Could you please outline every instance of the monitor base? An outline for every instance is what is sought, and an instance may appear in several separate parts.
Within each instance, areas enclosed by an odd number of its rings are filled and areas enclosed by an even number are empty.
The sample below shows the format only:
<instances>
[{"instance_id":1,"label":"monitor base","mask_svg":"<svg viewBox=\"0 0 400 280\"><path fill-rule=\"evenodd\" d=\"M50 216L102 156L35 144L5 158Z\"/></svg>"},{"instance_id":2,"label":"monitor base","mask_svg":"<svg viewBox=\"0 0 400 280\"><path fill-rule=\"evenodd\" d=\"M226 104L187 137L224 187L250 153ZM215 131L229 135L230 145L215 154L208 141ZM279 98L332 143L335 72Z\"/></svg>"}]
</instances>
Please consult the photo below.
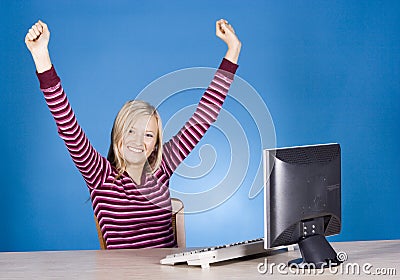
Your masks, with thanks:
<instances>
[{"instance_id":1,"label":"monitor base","mask_svg":"<svg viewBox=\"0 0 400 280\"><path fill-rule=\"evenodd\" d=\"M309 236L299 241L298 243L302 258L293 260L289 262L289 266L291 265L295 265L300 268L326 268L336 266L342 262L338 260L336 253L325 237L325 236L317 234L315 235Z\"/></svg>"}]
</instances>

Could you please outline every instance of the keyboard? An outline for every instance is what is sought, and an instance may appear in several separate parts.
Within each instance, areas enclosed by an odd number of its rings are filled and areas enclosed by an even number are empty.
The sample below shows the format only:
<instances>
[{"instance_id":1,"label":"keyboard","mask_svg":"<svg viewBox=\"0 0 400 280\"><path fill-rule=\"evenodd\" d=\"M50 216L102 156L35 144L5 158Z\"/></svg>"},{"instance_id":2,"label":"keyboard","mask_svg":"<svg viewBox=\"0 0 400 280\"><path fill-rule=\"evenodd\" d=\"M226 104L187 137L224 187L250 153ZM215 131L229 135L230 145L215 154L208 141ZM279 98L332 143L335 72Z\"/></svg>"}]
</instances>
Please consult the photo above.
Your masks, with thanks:
<instances>
[{"instance_id":1,"label":"keyboard","mask_svg":"<svg viewBox=\"0 0 400 280\"><path fill-rule=\"evenodd\" d=\"M264 241L263 237L258 239L255 239L218 246L199 249L168 255L164 258L160 260L160 263L163 264L173 265L177 263L183 263L185 262L189 265L196 266L200 266L203 268L209 268L211 263L214 263L223 261L262 253L266 253L272 249L268 250L264 249ZM284 247L278 247L271 250L280 249ZM289 248L289 249L293 249L293 246Z\"/></svg>"}]
</instances>

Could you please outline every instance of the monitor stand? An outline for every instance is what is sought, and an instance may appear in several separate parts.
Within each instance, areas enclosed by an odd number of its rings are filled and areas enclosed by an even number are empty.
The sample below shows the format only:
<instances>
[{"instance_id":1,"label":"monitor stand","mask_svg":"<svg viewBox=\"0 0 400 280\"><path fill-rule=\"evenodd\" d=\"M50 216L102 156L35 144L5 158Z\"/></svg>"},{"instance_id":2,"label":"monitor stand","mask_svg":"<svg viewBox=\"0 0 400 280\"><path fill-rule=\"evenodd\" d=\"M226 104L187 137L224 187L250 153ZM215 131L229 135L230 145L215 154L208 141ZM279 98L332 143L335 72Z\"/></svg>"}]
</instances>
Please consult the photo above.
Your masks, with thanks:
<instances>
[{"instance_id":1,"label":"monitor stand","mask_svg":"<svg viewBox=\"0 0 400 280\"><path fill-rule=\"evenodd\" d=\"M327 240L323 235L317 234L306 237L298 242L299 247L302 257L303 258L293 260L289 262L289 266L294 265L300 268L326 268L335 266L339 265L342 261L338 260L336 253Z\"/></svg>"}]
</instances>

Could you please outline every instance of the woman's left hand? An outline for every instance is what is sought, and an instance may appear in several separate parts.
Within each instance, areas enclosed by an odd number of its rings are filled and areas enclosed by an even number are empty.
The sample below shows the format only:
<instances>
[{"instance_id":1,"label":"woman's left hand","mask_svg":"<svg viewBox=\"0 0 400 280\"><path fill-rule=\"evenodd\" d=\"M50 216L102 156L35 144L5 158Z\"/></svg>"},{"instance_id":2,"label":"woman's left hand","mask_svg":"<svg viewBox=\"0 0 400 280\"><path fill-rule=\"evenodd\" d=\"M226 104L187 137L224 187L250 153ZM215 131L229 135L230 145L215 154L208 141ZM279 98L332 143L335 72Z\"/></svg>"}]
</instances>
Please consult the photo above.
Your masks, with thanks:
<instances>
[{"instance_id":1,"label":"woman's left hand","mask_svg":"<svg viewBox=\"0 0 400 280\"><path fill-rule=\"evenodd\" d=\"M236 34L232 26L225 19L221 19L216 22L216 35L227 44L228 48L227 55L224 57L234 63L237 63L238 58L241 48L241 43Z\"/></svg>"}]
</instances>

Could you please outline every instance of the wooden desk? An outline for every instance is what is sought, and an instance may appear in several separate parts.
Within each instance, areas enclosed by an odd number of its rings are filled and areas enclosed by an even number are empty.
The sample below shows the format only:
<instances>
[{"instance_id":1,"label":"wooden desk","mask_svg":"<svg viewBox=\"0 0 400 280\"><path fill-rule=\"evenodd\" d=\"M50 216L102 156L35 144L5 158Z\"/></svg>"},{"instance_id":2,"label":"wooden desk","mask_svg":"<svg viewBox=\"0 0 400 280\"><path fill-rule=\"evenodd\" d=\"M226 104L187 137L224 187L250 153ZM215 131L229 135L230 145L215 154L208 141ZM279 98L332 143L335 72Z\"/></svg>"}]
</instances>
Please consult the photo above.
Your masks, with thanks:
<instances>
[{"instance_id":1,"label":"wooden desk","mask_svg":"<svg viewBox=\"0 0 400 280\"><path fill-rule=\"evenodd\" d=\"M300 252L296 250L291 252L279 251L267 256L259 255L255 257L249 257L245 259L233 260L211 265L210 269L202 269L198 267L190 267L184 264L173 266L166 266L159 263L160 259L166 255L178 251L178 249L144 249L142 250L79 251L26 252L10 253L0 253L0 279L61 279L111 279L115 280L124 279L227 279L269 279L279 277L297 277L288 271L288 275L282 275L275 269L272 276L269 272L263 274L259 273L257 267L267 259L269 264L274 263L284 263L300 256ZM362 279L367 277L371 279L399 279L400 271L400 240L387 241L339 242L331 243L337 252L342 251L346 252L349 258L343 265L347 263L357 263L361 266L367 263L371 263L370 273L375 272L379 268L394 268L397 276L369 276L362 272L358 275L346 275L338 273L334 274L326 270L318 277L330 279Z\"/></svg>"}]
</instances>

